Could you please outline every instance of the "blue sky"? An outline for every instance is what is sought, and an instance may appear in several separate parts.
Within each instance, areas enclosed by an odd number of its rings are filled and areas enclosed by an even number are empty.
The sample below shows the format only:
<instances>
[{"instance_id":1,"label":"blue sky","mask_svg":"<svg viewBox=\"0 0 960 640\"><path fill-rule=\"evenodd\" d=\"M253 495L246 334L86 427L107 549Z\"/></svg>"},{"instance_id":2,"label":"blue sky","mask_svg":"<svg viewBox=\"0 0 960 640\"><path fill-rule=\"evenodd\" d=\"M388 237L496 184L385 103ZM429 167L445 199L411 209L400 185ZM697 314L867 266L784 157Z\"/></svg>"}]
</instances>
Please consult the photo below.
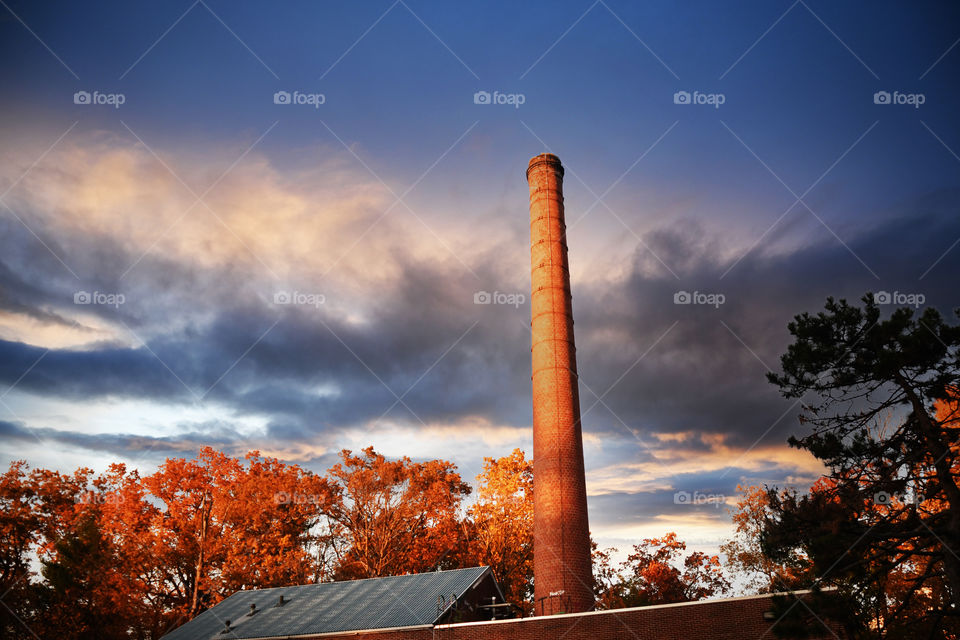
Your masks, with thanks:
<instances>
[{"instance_id":1,"label":"blue sky","mask_svg":"<svg viewBox=\"0 0 960 640\"><path fill-rule=\"evenodd\" d=\"M713 548L729 531L729 516L715 505L675 504L677 491L731 497L738 482L807 486L818 471L813 460L785 446L799 411L763 380L788 342L786 324L795 313L820 308L828 295L858 299L866 290L915 295L946 313L956 306L960 187L958 7L944 3L844 5L822 2L565 2L543 3L311 2L31 3L6 0L0 10L3 55L0 143L0 460L67 469L122 460L147 471L168 455L189 455L205 443L239 454L252 447L323 471L340 448L373 445L390 456L451 458L471 480L485 457L530 447L529 306L473 304L477 291L524 294L529 287L526 161L538 152L553 151L563 160L592 528L602 545L620 545L673 530L698 547ZM721 305L673 304L680 291L723 295ZM305 104L275 104L276 92L305 96ZM78 292L99 293L91 305L74 303ZM107 104L74 103L79 91ZM301 294L290 304L276 303L281 292ZM507 103L476 103L478 91Z\"/></svg>"}]
</instances>

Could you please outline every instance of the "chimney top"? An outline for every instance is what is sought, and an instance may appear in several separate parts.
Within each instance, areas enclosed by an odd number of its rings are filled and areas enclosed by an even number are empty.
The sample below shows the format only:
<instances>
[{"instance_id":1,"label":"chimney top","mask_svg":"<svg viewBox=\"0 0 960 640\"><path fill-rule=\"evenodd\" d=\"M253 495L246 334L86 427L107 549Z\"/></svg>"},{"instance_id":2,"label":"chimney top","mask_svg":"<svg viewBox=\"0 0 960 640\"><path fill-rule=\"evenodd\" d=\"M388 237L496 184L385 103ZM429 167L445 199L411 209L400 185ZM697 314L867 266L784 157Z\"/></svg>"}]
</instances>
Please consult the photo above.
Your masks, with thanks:
<instances>
[{"instance_id":1,"label":"chimney top","mask_svg":"<svg viewBox=\"0 0 960 640\"><path fill-rule=\"evenodd\" d=\"M535 166L544 165L551 165L563 178L564 172L560 159L555 155L551 153L543 153L531 158L526 174L529 181L529 173Z\"/></svg>"}]
</instances>

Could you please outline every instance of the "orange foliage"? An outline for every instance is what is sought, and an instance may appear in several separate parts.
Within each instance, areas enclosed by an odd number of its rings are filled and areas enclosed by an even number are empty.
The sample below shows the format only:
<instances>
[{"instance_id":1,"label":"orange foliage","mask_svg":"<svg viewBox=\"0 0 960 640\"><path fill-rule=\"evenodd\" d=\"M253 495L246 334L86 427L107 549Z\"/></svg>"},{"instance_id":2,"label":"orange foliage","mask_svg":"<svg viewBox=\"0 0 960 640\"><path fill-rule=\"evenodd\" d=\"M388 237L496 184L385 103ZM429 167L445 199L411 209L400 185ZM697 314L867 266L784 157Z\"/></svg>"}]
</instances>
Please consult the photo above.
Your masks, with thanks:
<instances>
[{"instance_id":1,"label":"orange foliage","mask_svg":"<svg viewBox=\"0 0 960 640\"><path fill-rule=\"evenodd\" d=\"M241 460L205 447L192 459L170 458L146 478L118 463L99 475L86 468L67 475L14 462L0 478L0 580L6 607L0 608L0 638L34 634L69 640L154 639L238 590L308 583L322 580L392 575L489 564L509 601L529 612L533 569L533 465L519 449L499 459L487 459L477 481L477 500L464 515L460 506L471 490L449 461L388 460L369 447L356 454L346 449L325 477L252 451ZM697 553L684 555L685 545L672 534L637 545L607 599L616 606L697 599L726 589L716 558ZM41 576L30 570L33 557L42 562Z\"/></svg>"},{"instance_id":2,"label":"orange foliage","mask_svg":"<svg viewBox=\"0 0 960 640\"><path fill-rule=\"evenodd\" d=\"M143 484L153 497L162 501L163 509L144 508L150 515L148 545L157 561L162 595L171 607L187 619L239 589L253 585L265 587L307 582L313 571L312 558L306 549L311 529L319 518L320 510L331 502L331 493L327 481L299 467L260 457L259 452L247 453L246 464L205 446L195 460L168 459L155 474L144 479Z\"/></svg>"},{"instance_id":3,"label":"orange foliage","mask_svg":"<svg viewBox=\"0 0 960 640\"><path fill-rule=\"evenodd\" d=\"M745 591L755 593L766 593L790 590L801 584L805 574L810 568L809 560L801 555L794 556L789 564L772 560L764 553L761 544L761 535L766 519L770 514L767 489L754 485L737 485L738 504L732 514L732 521L735 527L735 535L720 547L726 557L727 567L737 575ZM834 482L824 476L814 484L810 491L822 490Z\"/></svg>"},{"instance_id":4,"label":"orange foliage","mask_svg":"<svg viewBox=\"0 0 960 640\"><path fill-rule=\"evenodd\" d=\"M466 524L470 533L470 539L462 561L464 565L486 565L491 567L506 599L528 613L532 611L533 547L533 468L531 460L526 460L523 451L515 449L511 454L497 459L485 458L482 474L477 476L477 501L468 512L470 519Z\"/></svg>"},{"instance_id":5,"label":"orange foliage","mask_svg":"<svg viewBox=\"0 0 960 640\"><path fill-rule=\"evenodd\" d=\"M68 639L154 638L239 589L303 583L309 581L316 563L308 549L320 512L330 501L328 481L298 467L249 453L244 462L204 447L194 460L170 459L146 479L118 464L97 477L87 468L68 475L41 469L27 473L25 463L15 462L0 479L0 534L0 581L15 594L4 601L17 607L18 615L0 617L0 636L20 637L28 629L41 636ZM30 581L29 551L35 551L43 565L43 582ZM291 498L306 495L309 501Z\"/></svg>"},{"instance_id":6,"label":"orange foliage","mask_svg":"<svg viewBox=\"0 0 960 640\"><path fill-rule=\"evenodd\" d=\"M406 457L392 462L368 447L358 456L347 450L341 451L341 461L329 470L333 495L327 514L331 550L337 561L336 576L341 579L373 577L430 571L442 567L459 546L459 509L462 498L470 493L470 487L462 481L453 464L439 459L418 464Z\"/></svg>"},{"instance_id":7,"label":"orange foliage","mask_svg":"<svg viewBox=\"0 0 960 640\"><path fill-rule=\"evenodd\" d=\"M610 553L594 551L594 558L598 565L595 575L609 584L598 595L598 608L608 609L692 601L720 595L729 590L730 585L723 573L717 556L709 556L701 552L693 552L683 557L687 544L677 539L676 533L670 532L661 538L644 540L633 547L633 552L621 566L620 573L612 571L609 564Z\"/></svg>"}]
</instances>

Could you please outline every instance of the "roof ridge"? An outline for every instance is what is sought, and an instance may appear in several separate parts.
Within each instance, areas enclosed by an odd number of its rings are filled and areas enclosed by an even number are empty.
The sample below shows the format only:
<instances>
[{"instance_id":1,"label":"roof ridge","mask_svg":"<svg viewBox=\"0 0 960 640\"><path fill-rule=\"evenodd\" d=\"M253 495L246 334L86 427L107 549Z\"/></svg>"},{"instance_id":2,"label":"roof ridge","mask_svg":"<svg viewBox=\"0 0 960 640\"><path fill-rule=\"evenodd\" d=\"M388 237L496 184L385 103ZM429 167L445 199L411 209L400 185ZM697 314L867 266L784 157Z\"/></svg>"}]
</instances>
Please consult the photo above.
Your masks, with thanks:
<instances>
[{"instance_id":1,"label":"roof ridge","mask_svg":"<svg viewBox=\"0 0 960 640\"><path fill-rule=\"evenodd\" d=\"M384 580L426 575L433 575L441 573L449 573L462 572L480 569L487 569L490 565L481 565L474 567L468 567L457 569L449 569L416 573L398 574L386 576L359 578L344 580L335 580L327 582L318 582L284 586L282 587L267 587L244 589L240 589L226 599L241 593L263 592L281 589L289 589L329 584L335 584L354 583L373 580Z\"/></svg>"}]
</instances>

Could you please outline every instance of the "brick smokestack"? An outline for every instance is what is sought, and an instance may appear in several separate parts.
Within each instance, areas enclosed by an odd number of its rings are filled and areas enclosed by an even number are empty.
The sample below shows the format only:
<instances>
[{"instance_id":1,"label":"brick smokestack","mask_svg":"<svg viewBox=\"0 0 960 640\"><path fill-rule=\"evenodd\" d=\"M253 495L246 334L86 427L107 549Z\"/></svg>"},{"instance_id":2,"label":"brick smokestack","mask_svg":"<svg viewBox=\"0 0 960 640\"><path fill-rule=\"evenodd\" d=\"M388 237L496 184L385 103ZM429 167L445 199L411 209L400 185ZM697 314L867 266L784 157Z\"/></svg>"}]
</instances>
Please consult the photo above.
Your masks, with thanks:
<instances>
[{"instance_id":1,"label":"brick smokestack","mask_svg":"<svg viewBox=\"0 0 960 640\"><path fill-rule=\"evenodd\" d=\"M593 609L592 576L578 388L562 187L564 171L559 158L552 154L541 154L531 159L526 173L530 192L532 293L531 300L534 467L534 563L535 613L542 616L562 612L585 612Z\"/></svg>"}]
</instances>

